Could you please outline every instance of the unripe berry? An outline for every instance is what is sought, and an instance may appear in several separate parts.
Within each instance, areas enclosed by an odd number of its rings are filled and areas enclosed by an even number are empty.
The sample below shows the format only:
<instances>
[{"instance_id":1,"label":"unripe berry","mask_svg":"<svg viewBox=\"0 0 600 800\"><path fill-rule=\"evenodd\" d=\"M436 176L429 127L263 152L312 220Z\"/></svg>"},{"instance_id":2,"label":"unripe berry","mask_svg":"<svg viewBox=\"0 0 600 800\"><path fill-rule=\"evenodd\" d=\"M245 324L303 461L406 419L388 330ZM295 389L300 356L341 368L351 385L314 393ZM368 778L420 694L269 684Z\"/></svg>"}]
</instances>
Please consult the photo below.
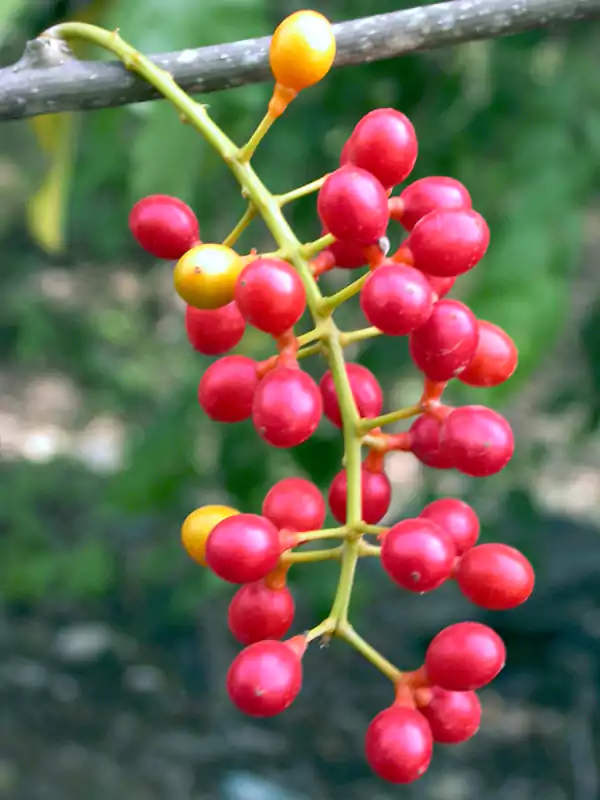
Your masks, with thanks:
<instances>
[{"instance_id":1,"label":"unripe berry","mask_svg":"<svg viewBox=\"0 0 600 800\"><path fill-rule=\"evenodd\" d=\"M410 450L418 460L430 467L440 469L450 469L455 465L448 450L440 440L442 425L437 419L422 413L412 424L409 430Z\"/></svg>"},{"instance_id":2,"label":"unripe berry","mask_svg":"<svg viewBox=\"0 0 600 800\"><path fill-rule=\"evenodd\" d=\"M431 520L440 526L451 538L455 546L457 555L461 555L475 545L478 539L480 531L480 525L478 517L474 510L466 502L453 498L440 498L426 506L418 516Z\"/></svg>"},{"instance_id":3,"label":"unripe berry","mask_svg":"<svg viewBox=\"0 0 600 800\"><path fill-rule=\"evenodd\" d=\"M501 471L511 459L514 451L514 437L509 423L498 413L484 406L466 406L453 410L444 421L441 429L440 442L456 469L472 477L486 477Z\"/></svg>"},{"instance_id":4,"label":"unripe berry","mask_svg":"<svg viewBox=\"0 0 600 800\"><path fill-rule=\"evenodd\" d=\"M218 505L209 505L197 509L190 513L185 519L181 529L181 538L183 546L190 557L199 564L206 566L206 545L208 538L212 531L222 520L241 513L230 507Z\"/></svg>"},{"instance_id":5,"label":"unripe berry","mask_svg":"<svg viewBox=\"0 0 600 800\"><path fill-rule=\"evenodd\" d=\"M282 21L275 31L269 47L269 58L271 69L277 83L297 92L318 82L328 73L334 61L336 50L335 37L330 23L322 14L311 10L303 10L292 14Z\"/></svg>"},{"instance_id":6,"label":"unripe berry","mask_svg":"<svg viewBox=\"0 0 600 800\"><path fill-rule=\"evenodd\" d=\"M407 590L422 593L436 589L451 576L456 554L454 545L449 535L434 522L421 518L404 520L391 527L384 537L381 548L381 563L388 575L399 585Z\"/></svg>"},{"instance_id":7,"label":"unripe berry","mask_svg":"<svg viewBox=\"0 0 600 800\"><path fill-rule=\"evenodd\" d=\"M233 300L236 281L244 266L244 262L237 253L230 248L220 244L203 244L192 248L179 259L174 271L174 283L176 291L185 302L196 308L207 310L216 309L228 304Z\"/></svg>"},{"instance_id":8,"label":"unripe berry","mask_svg":"<svg viewBox=\"0 0 600 800\"><path fill-rule=\"evenodd\" d=\"M279 336L295 325L305 311L306 297L304 287L296 271L285 261L272 258L258 258L247 265L238 278L235 289L235 300L245 320L260 330L275 336Z\"/></svg>"},{"instance_id":9,"label":"unripe berry","mask_svg":"<svg viewBox=\"0 0 600 800\"><path fill-rule=\"evenodd\" d=\"M455 574L456 581L463 594L476 605L492 610L508 610L524 603L530 596L534 588L535 576L533 568L527 558L516 549L503 544L487 543L473 548L461 558Z\"/></svg>"},{"instance_id":10,"label":"unripe berry","mask_svg":"<svg viewBox=\"0 0 600 800\"><path fill-rule=\"evenodd\" d=\"M458 377L461 382L471 386L484 387L497 386L510 378L516 369L518 361L518 351L515 344L509 335L499 327L485 320L478 320L479 337L474 356Z\"/></svg>"},{"instance_id":11,"label":"unripe berry","mask_svg":"<svg viewBox=\"0 0 600 800\"><path fill-rule=\"evenodd\" d=\"M382 472L373 472L362 467L361 476L362 506L362 519L368 524L375 524L380 521L387 512L391 501L391 485L386 474ZM342 470L334 478L330 486L328 496L329 507L335 519L342 524L346 523L347 505L347 475L346 470Z\"/></svg>"},{"instance_id":12,"label":"unripe berry","mask_svg":"<svg viewBox=\"0 0 600 800\"><path fill-rule=\"evenodd\" d=\"M293 621L295 609L294 599L286 586L277 589L269 588L263 580L245 585L237 590L230 603L228 611L228 624L232 633L239 642L246 645L265 640L280 639L287 633Z\"/></svg>"},{"instance_id":13,"label":"unripe berry","mask_svg":"<svg viewBox=\"0 0 600 800\"><path fill-rule=\"evenodd\" d=\"M208 538L206 546L206 562L210 569L225 581L241 584L260 580L275 568L279 560L282 550L279 532L271 522L263 517L253 514L240 514L225 519L216 526Z\"/></svg>"},{"instance_id":14,"label":"unripe berry","mask_svg":"<svg viewBox=\"0 0 600 800\"><path fill-rule=\"evenodd\" d=\"M129 218L129 226L133 235L143 249L160 259L175 260L180 258L199 242L200 236L197 217L189 206L177 198L165 195L150 195L138 201L132 208Z\"/></svg>"},{"instance_id":15,"label":"unripe berry","mask_svg":"<svg viewBox=\"0 0 600 800\"><path fill-rule=\"evenodd\" d=\"M387 263L380 266L370 274L361 291L360 298L361 307L369 323L388 335L399 336L408 334L426 323L432 312L434 305L433 291L426 277L419 271L409 266Z\"/></svg>"},{"instance_id":16,"label":"unripe berry","mask_svg":"<svg viewBox=\"0 0 600 800\"><path fill-rule=\"evenodd\" d=\"M466 188L458 181L450 177L434 176L429 176L416 181L405 187L399 196L397 205L398 211L392 215L407 231L411 231L419 220L432 212L444 209L449 210L470 209L472 204L470 195Z\"/></svg>"},{"instance_id":17,"label":"unripe berry","mask_svg":"<svg viewBox=\"0 0 600 800\"><path fill-rule=\"evenodd\" d=\"M453 277L464 273L476 266L483 257L489 245L489 229L483 217L472 209L450 210L443 209L426 215L416 224L404 245L412 255L414 266L428 274L444 277Z\"/></svg>"},{"instance_id":18,"label":"unripe berry","mask_svg":"<svg viewBox=\"0 0 600 800\"><path fill-rule=\"evenodd\" d=\"M425 718L415 709L395 704L379 713L372 721L367 730L365 741L365 749L367 761L372 770L382 779L395 784L406 784L415 781L425 773L430 764L433 748L432 734Z\"/></svg>"},{"instance_id":19,"label":"unripe berry","mask_svg":"<svg viewBox=\"0 0 600 800\"><path fill-rule=\"evenodd\" d=\"M425 324L412 333L409 342L410 354L416 366L431 380L440 382L447 381L457 376L467 365L475 353L478 337L477 321L471 310L458 300L444 299L435 303L432 313Z\"/></svg>"},{"instance_id":20,"label":"unripe berry","mask_svg":"<svg viewBox=\"0 0 600 800\"><path fill-rule=\"evenodd\" d=\"M381 412L383 404L383 393L380 385L373 373L361 364L348 363L345 368L359 416L363 418L373 418L378 416ZM342 427L342 419L336 389L331 371L327 371L322 377L319 386L323 400L323 410L326 417L335 425L340 428Z\"/></svg>"},{"instance_id":21,"label":"unripe berry","mask_svg":"<svg viewBox=\"0 0 600 800\"><path fill-rule=\"evenodd\" d=\"M201 310L188 305L185 314L185 327L188 340L197 351L205 355L220 355L235 347L242 338L245 328L245 322L236 304L232 302L222 307L212 310Z\"/></svg>"},{"instance_id":22,"label":"unripe berry","mask_svg":"<svg viewBox=\"0 0 600 800\"><path fill-rule=\"evenodd\" d=\"M491 682L505 666L506 652L502 639L488 626L474 622L464 622L452 625L444 629L433 638L426 652L425 669L430 683L451 691L466 691L479 689Z\"/></svg>"},{"instance_id":23,"label":"unripe berry","mask_svg":"<svg viewBox=\"0 0 600 800\"><path fill-rule=\"evenodd\" d=\"M376 244L385 234L389 218L388 200L386 192L382 185L371 173L353 166L347 165L330 174L323 184L318 195L317 210L323 225L339 240L358 245L368 246Z\"/></svg>"},{"instance_id":24,"label":"unripe berry","mask_svg":"<svg viewBox=\"0 0 600 800\"><path fill-rule=\"evenodd\" d=\"M289 477L281 480L270 489L263 502L262 513L268 519L279 529L285 529L289 531L308 531L321 529L326 516L326 508L324 498L316 485L305 479L294 477Z\"/></svg>"},{"instance_id":25,"label":"unripe berry","mask_svg":"<svg viewBox=\"0 0 600 800\"><path fill-rule=\"evenodd\" d=\"M314 380L306 373L297 368L279 367L268 374L260 383L255 393L252 411L254 426L261 437L272 446L285 448L297 446L307 440L316 431L322 415L322 401L320 392Z\"/></svg>"},{"instance_id":26,"label":"unripe berry","mask_svg":"<svg viewBox=\"0 0 600 800\"><path fill-rule=\"evenodd\" d=\"M477 733L481 719L481 704L476 694L472 691L458 692L448 691L436 686L431 688L419 689L416 693L416 700L420 713L425 717L429 724L434 742L442 744L457 744L466 741Z\"/></svg>"},{"instance_id":27,"label":"unripe berry","mask_svg":"<svg viewBox=\"0 0 600 800\"><path fill-rule=\"evenodd\" d=\"M248 419L252 413L252 406L255 393L259 384L256 362L246 356L235 355L222 358L210 365L203 375L200 381L198 395L200 406L210 418L216 421L232 423Z\"/></svg>"}]
</instances>

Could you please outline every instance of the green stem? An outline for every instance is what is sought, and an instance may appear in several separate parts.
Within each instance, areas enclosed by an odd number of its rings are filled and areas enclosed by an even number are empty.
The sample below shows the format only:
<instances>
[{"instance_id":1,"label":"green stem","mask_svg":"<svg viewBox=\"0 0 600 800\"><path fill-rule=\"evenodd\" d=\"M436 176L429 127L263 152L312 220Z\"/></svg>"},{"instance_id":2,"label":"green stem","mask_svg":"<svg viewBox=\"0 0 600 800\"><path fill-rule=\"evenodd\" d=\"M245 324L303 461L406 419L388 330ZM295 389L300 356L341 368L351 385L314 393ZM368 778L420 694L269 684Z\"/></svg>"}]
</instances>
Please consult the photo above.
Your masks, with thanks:
<instances>
[{"instance_id":1,"label":"green stem","mask_svg":"<svg viewBox=\"0 0 600 800\"><path fill-rule=\"evenodd\" d=\"M362 557L367 556L376 557L380 557L381 553L381 547L379 546L370 544L366 542L360 542L359 555Z\"/></svg>"},{"instance_id":2,"label":"green stem","mask_svg":"<svg viewBox=\"0 0 600 800\"><path fill-rule=\"evenodd\" d=\"M345 623L335 628L335 635L353 646L366 659L371 663L393 682L397 682L402 677L402 672L383 656L365 640L359 635L349 623Z\"/></svg>"},{"instance_id":3,"label":"green stem","mask_svg":"<svg viewBox=\"0 0 600 800\"><path fill-rule=\"evenodd\" d=\"M330 560L338 560L342 553L342 546L334 548L301 552L286 552L281 557L282 562L286 564L305 563L309 563Z\"/></svg>"},{"instance_id":4,"label":"green stem","mask_svg":"<svg viewBox=\"0 0 600 800\"><path fill-rule=\"evenodd\" d=\"M301 541L298 543L302 544L306 542L331 538L344 538L348 532L348 526L342 526L342 527L312 531L298 533L298 537Z\"/></svg>"},{"instance_id":5,"label":"green stem","mask_svg":"<svg viewBox=\"0 0 600 800\"><path fill-rule=\"evenodd\" d=\"M359 422L358 428L359 432L365 434L374 429L389 424L416 416L422 413L422 408L419 403L414 405L404 408L373 418L364 419Z\"/></svg>"},{"instance_id":6,"label":"green stem","mask_svg":"<svg viewBox=\"0 0 600 800\"><path fill-rule=\"evenodd\" d=\"M323 298L320 305L319 310L322 314L330 313L336 308L354 296L359 293L370 274L369 271L358 279L333 295Z\"/></svg>"},{"instance_id":7,"label":"green stem","mask_svg":"<svg viewBox=\"0 0 600 800\"><path fill-rule=\"evenodd\" d=\"M260 143L277 118L269 111L263 118L246 144L241 147L238 154L238 158L240 162L245 163L249 162Z\"/></svg>"},{"instance_id":8,"label":"green stem","mask_svg":"<svg viewBox=\"0 0 600 800\"><path fill-rule=\"evenodd\" d=\"M382 335L382 331L375 327L370 327L361 329L353 331L341 333L340 338L341 342L344 347L352 343L369 339Z\"/></svg>"},{"instance_id":9,"label":"green stem","mask_svg":"<svg viewBox=\"0 0 600 800\"><path fill-rule=\"evenodd\" d=\"M301 246L301 253L304 258L309 259L313 257L330 245L335 242L335 237L330 234L326 234L318 239Z\"/></svg>"},{"instance_id":10,"label":"green stem","mask_svg":"<svg viewBox=\"0 0 600 800\"><path fill-rule=\"evenodd\" d=\"M249 225L256 216L257 214L256 208L252 205L249 205L244 214L234 228L223 241L222 244L228 247L232 247L236 242L242 233Z\"/></svg>"},{"instance_id":11,"label":"green stem","mask_svg":"<svg viewBox=\"0 0 600 800\"><path fill-rule=\"evenodd\" d=\"M320 189L328 175L322 177L283 194L276 196L276 199L280 206L287 204L303 197Z\"/></svg>"},{"instance_id":12,"label":"green stem","mask_svg":"<svg viewBox=\"0 0 600 800\"><path fill-rule=\"evenodd\" d=\"M323 350L321 342L316 342L316 343L300 349L296 354L296 358L300 359L321 353Z\"/></svg>"},{"instance_id":13,"label":"green stem","mask_svg":"<svg viewBox=\"0 0 600 800\"><path fill-rule=\"evenodd\" d=\"M360 526L361 533L368 534L378 535L387 532L390 528L386 526L372 525L364 524Z\"/></svg>"}]
</instances>

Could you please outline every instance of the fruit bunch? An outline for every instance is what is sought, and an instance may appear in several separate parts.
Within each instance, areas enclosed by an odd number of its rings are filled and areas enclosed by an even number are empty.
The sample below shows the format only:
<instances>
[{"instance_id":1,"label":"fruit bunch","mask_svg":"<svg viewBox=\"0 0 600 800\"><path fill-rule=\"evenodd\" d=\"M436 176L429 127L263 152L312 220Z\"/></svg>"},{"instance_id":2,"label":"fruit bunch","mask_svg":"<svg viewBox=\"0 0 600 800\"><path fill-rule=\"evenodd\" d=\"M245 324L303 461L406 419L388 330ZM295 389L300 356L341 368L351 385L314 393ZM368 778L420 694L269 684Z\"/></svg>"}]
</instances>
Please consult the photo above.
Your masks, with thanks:
<instances>
[{"instance_id":1,"label":"fruit bunch","mask_svg":"<svg viewBox=\"0 0 600 800\"><path fill-rule=\"evenodd\" d=\"M464 302L447 297L457 278L477 266L489 247L489 229L463 185L451 177L428 177L405 184L415 164L419 145L412 123L398 110L383 107L369 112L357 124L341 151L339 167L321 179L281 195L271 195L248 164L254 151L271 126L300 91L322 79L333 63L336 42L329 22L317 12L300 11L285 19L274 33L269 56L276 83L266 115L247 144L239 148L157 68L115 46L118 56L129 55L133 68L149 80L213 143L240 183L250 206L223 243L203 242L194 212L177 198L155 195L140 200L131 211L130 227L140 246L158 258L176 260L173 285L186 304L185 325L190 344L203 355L218 356L199 379L198 401L206 416L228 425L251 419L258 437L276 449L299 446L313 435L323 418L342 431L345 446L344 465L329 487L327 502L338 527L325 528L326 502L316 485L300 476L282 479L269 489L259 513L212 505L193 510L182 524L182 542L190 557L238 588L229 605L228 628L244 647L231 664L226 680L229 697L243 713L268 718L287 709L301 690L303 653L311 642L338 637L353 646L393 681L394 702L375 717L366 733L366 758L374 771L389 782L408 783L423 775L431 760L433 743L462 743L478 730L481 711L476 691L493 680L505 664L505 644L491 628L474 621L459 622L444 629L429 644L421 667L401 672L357 633L347 618L357 560L363 557L378 557L387 576L402 589L422 595L451 580L476 607L506 611L524 602L532 592L535 574L527 558L503 543L478 544L479 520L474 510L457 497L431 502L417 517L379 526L390 505L391 487L385 469L386 454L396 450L411 453L426 466L483 478L501 471L512 457L514 445L510 424L498 413L479 404L453 408L442 401L445 389L453 378L471 387L493 387L509 379L517 365L517 349L508 334L491 322L477 318ZM383 413L384 395L376 376L364 366L344 361L347 344L380 335L408 338L411 358L423 378L423 394L413 406ZM296 609L285 579L293 565L337 558L342 567L330 614L311 630L288 637ZM287 203L315 191L321 237L311 242L299 243L281 211ZM277 244L275 252L240 254L234 248L238 236L258 213L263 217ZM261 363L240 353L227 355L241 340L248 325L273 338L275 354ZM358 294L366 326L356 331L340 331L334 320L335 309ZM361 270L359 277L335 294L323 296L318 278L332 269ZM328 364L319 384L300 366L304 357L321 354ZM398 249L390 255L388 226L399 225L407 234ZM385 433L386 425L414 417L405 433ZM294 328L308 311L313 321L310 332L297 336ZM304 544L334 539L336 547L306 550Z\"/></svg>"}]
</instances>

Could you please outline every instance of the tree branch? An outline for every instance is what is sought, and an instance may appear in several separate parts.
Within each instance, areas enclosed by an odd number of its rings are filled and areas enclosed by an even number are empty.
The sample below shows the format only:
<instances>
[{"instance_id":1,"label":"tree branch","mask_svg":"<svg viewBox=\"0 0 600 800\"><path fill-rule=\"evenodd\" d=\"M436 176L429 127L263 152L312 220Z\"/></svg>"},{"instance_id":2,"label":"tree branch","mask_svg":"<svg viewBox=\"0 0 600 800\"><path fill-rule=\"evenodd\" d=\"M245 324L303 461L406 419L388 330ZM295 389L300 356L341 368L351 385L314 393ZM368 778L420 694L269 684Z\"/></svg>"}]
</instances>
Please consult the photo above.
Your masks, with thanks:
<instances>
[{"instance_id":1,"label":"tree branch","mask_svg":"<svg viewBox=\"0 0 600 800\"><path fill-rule=\"evenodd\" d=\"M600 17L600 0L453 0L447 2L363 18L334 25L338 49L335 63L337 67L392 58L409 53L467 41L504 36L574 20ZM120 64L109 62L81 62L68 56L62 46L45 37L28 43L24 56L17 64L0 70L0 121L63 111L96 109L155 99L157 95L153 89L132 75ZM170 72L182 88L191 93L207 93L269 79L268 52L269 36L226 44L151 56L156 64Z\"/></svg>"}]
</instances>

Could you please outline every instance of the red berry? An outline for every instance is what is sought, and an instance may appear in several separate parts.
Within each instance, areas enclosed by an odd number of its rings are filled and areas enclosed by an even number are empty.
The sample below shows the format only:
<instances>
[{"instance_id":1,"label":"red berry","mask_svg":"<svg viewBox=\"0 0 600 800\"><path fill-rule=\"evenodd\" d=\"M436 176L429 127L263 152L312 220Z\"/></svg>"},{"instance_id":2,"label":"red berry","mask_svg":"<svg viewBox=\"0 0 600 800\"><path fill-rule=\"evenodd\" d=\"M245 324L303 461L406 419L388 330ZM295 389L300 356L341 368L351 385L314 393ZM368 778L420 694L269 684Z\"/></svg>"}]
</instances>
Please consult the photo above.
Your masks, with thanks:
<instances>
[{"instance_id":1,"label":"red berry","mask_svg":"<svg viewBox=\"0 0 600 800\"><path fill-rule=\"evenodd\" d=\"M248 645L262 640L281 639L288 631L293 621L295 609L294 599L286 586L276 589L269 588L263 580L241 586L232 598L228 611L228 625L235 638L243 644Z\"/></svg>"},{"instance_id":2,"label":"red berry","mask_svg":"<svg viewBox=\"0 0 600 800\"><path fill-rule=\"evenodd\" d=\"M416 161L418 149L417 137L413 125L405 115L393 108L378 108L368 113L358 122L348 142L348 158L349 162L373 174L385 188L390 188L404 181L412 170Z\"/></svg>"},{"instance_id":3,"label":"red berry","mask_svg":"<svg viewBox=\"0 0 600 800\"><path fill-rule=\"evenodd\" d=\"M306 304L305 290L301 280L294 268L283 260L272 258L258 258L247 265L238 277L235 288L235 300L245 320L260 330L278 337L296 324L304 312Z\"/></svg>"},{"instance_id":4,"label":"red berry","mask_svg":"<svg viewBox=\"0 0 600 800\"><path fill-rule=\"evenodd\" d=\"M350 162L350 138L345 143L341 151L340 156L340 166L344 166Z\"/></svg>"},{"instance_id":5,"label":"red berry","mask_svg":"<svg viewBox=\"0 0 600 800\"><path fill-rule=\"evenodd\" d=\"M371 371L359 364L349 363L345 366L347 375L360 418L373 418L378 416L381 412L383 404L383 393L378 381ZM337 427L342 427L342 419L336 389L331 372L327 371L322 378L319 385L323 400L323 410L326 417Z\"/></svg>"},{"instance_id":6,"label":"red berry","mask_svg":"<svg viewBox=\"0 0 600 800\"><path fill-rule=\"evenodd\" d=\"M451 299L444 299L435 303L430 317L424 325L412 333L409 341L411 357L416 365L430 380L442 382L456 377L467 365L475 353L478 336L477 320L471 310L461 302Z\"/></svg>"},{"instance_id":7,"label":"red berry","mask_svg":"<svg viewBox=\"0 0 600 800\"><path fill-rule=\"evenodd\" d=\"M481 719L481 705L477 696L473 691L457 692L449 691L436 686L429 689L418 690L416 698L420 713L425 717L429 724L434 742L445 744L456 744L464 742L476 734L479 728Z\"/></svg>"},{"instance_id":8,"label":"red berry","mask_svg":"<svg viewBox=\"0 0 600 800\"><path fill-rule=\"evenodd\" d=\"M458 181L450 177L430 176L416 181L404 188L399 197L401 204L401 213L396 217L406 230L411 231L419 220L432 212L444 209L449 210L470 209L472 204L470 195L466 188Z\"/></svg>"},{"instance_id":9,"label":"red berry","mask_svg":"<svg viewBox=\"0 0 600 800\"><path fill-rule=\"evenodd\" d=\"M300 690L302 682L302 666L300 657L286 642L272 641L261 641L251 645L238 654L232 663L227 674L226 683L227 691L234 705L245 714L255 717L271 717L283 712L292 704Z\"/></svg>"},{"instance_id":10,"label":"red berry","mask_svg":"<svg viewBox=\"0 0 600 800\"><path fill-rule=\"evenodd\" d=\"M270 489L263 502L262 513L268 519L278 528L290 531L308 531L321 529L326 516L326 509L325 502L321 493L315 484L302 478L290 477L281 480Z\"/></svg>"},{"instance_id":11,"label":"red berry","mask_svg":"<svg viewBox=\"0 0 600 800\"><path fill-rule=\"evenodd\" d=\"M381 778L391 783L404 784L415 781L425 773L432 759L433 743L431 731L425 718L415 709L399 705L394 705L382 711L373 719L368 728L365 739L365 749L367 762L373 771Z\"/></svg>"},{"instance_id":12,"label":"red berry","mask_svg":"<svg viewBox=\"0 0 600 800\"><path fill-rule=\"evenodd\" d=\"M360 302L363 312L369 323L388 335L398 336L405 335L425 324L432 312L434 299L432 289L426 277L416 269L405 265L383 264L370 274L361 291Z\"/></svg>"},{"instance_id":13,"label":"red berry","mask_svg":"<svg viewBox=\"0 0 600 800\"><path fill-rule=\"evenodd\" d=\"M194 348L199 352L206 355L219 355L233 348L242 338L245 328L245 322L235 302L232 302L215 310L201 310L188 305L185 314L185 326L188 339Z\"/></svg>"},{"instance_id":14,"label":"red berry","mask_svg":"<svg viewBox=\"0 0 600 800\"><path fill-rule=\"evenodd\" d=\"M458 585L464 595L475 604L489 610L508 610L524 603L530 596L534 588L535 576L533 568L527 558L516 549L503 544L488 543L472 548L461 558L455 576Z\"/></svg>"},{"instance_id":15,"label":"red berry","mask_svg":"<svg viewBox=\"0 0 600 800\"><path fill-rule=\"evenodd\" d=\"M157 258L168 260L178 260L190 249L199 242L199 233L198 220L190 207L178 198L165 195L152 195L139 200L132 208L129 218L129 225L131 232L142 248Z\"/></svg>"},{"instance_id":16,"label":"red berry","mask_svg":"<svg viewBox=\"0 0 600 800\"><path fill-rule=\"evenodd\" d=\"M410 444L410 449L417 459L429 467L440 469L451 469L454 465L447 449L442 444L440 440L441 430L441 423L429 415L421 414L412 424L409 430Z\"/></svg>"},{"instance_id":17,"label":"red berry","mask_svg":"<svg viewBox=\"0 0 600 800\"><path fill-rule=\"evenodd\" d=\"M455 546L457 555L461 555L476 544L479 536L480 526L478 517L474 510L466 503L454 498L440 498L426 506L419 516L431 520L441 527L451 538Z\"/></svg>"},{"instance_id":18,"label":"red berry","mask_svg":"<svg viewBox=\"0 0 600 800\"><path fill-rule=\"evenodd\" d=\"M376 244L385 234L389 218L388 200L386 192L380 182L367 171L349 165L340 168L328 176L320 190L317 203L317 210L323 224L337 239L354 244L367 246Z\"/></svg>"},{"instance_id":19,"label":"red berry","mask_svg":"<svg viewBox=\"0 0 600 800\"><path fill-rule=\"evenodd\" d=\"M492 681L504 667L506 658L505 646L499 635L486 625L474 622L464 622L452 625L444 629L434 637L427 650L425 660L425 669L430 682L447 690L460 692L479 689Z\"/></svg>"},{"instance_id":20,"label":"red berry","mask_svg":"<svg viewBox=\"0 0 600 800\"><path fill-rule=\"evenodd\" d=\"M426 278L437 298L440 299L447 295L453 287L457 277L443 277L424 274Z\"/></svg>"},{"instance_id":21,"label":"red berry","mask_svg":"<svg viewBox=\"0 0 600 800\"><path fill-rule=\"evenodd\" d=\"M262 579L277 566L282 550L278 529L268 520L256 514L238 514L223 520L215 526L207 540L206 547L206 562L210 569L222 579L232 583L248 583Z\"/></svg>"},{"instance_id":22,"label":"red berry","mask_svg":"<svg viewBox=\"0 0 600 800\"><path fill-rule=\"evenodd\" d=\"M368 524L375 524L381 520L388 510L391 500L391 485L386 474L382 472L371 472L363 467L361 475L362 499L362 520ZM342 524L346 523L347 500L347 472L343 469L334 478L329 488L328 500L331 511L335 519Z\"/></svg>"},{"instance_id":23,"label":"red berry","mask_svg":"<svg viewBox=\"0 0 600 800\"><path fill-rule=\"evenodd\" d=\"M444 277L453 277L466 272L474 267L483 257L488 247L490 235L488 227L482 216L472 209L450 210L443 209L426 215L414 227L409 237L404 244L409 249L416 267L428 274Z\"/></svg>"},{"instance_id":24,"label":"red berry","mask_svg":"<svg viewBox=\"0 0 600 800\"><path fill-rule=\"evenodd\" d=\"M322 401L320 392L314 380L306 373L297 368L280 367L274 370L261 381L255 393L252 414L254 425L260 436L272 446L285 448L297 446L308 439L317 428L322 415Z\"/></svg>"},{"instance_id":25,"label":"red berry","mask_svg":"<svg viewBox=\"0 0 600 800\"><path fill-rule=\"evenodd\" d=\"M350 242L338 240L327 248L331 253L335 261L335 265L340 268L349 269L353 269L361 267L366 264L366 260L363 246ZM329 231L323 228L323 236Z\"/></svg>"},{"instance_id":26,"label":"red berry","mask_svg":"<svg viewBox=\"0 0 600 800\"><path fill-rule=\"evenodd\" d=\"M381 550L381 563L390 577L403 588L420 593L430 591L438 587L451 576L456 553L452 540L437 524L429 520L417 518L404 520L391 527L384 537Z\"/></svg>"},{"instance_id":27,"label":"red berry","mask_svg":"<svg viewBox=\"0 0 600 800\"><path fill-rule=\"evenodd\" d=\"M215 421L226 422L237 422L247 419L251 416L253 399L259 383L257 371L257 363L248 357L239 355L234 355L222 358L210 365L200 380L198 397L200 405L208 416Z\"/></svg>"},{"instance_id":28,"label":"red berry","mask_svg":"<svg viewBox=\"0 0 600 800\"><path fill-rule=\"evenodd\" d=\"M459 380L468 385L480 387L498 386L512 376L516 369L518 361L518 351L515 344L509 335L499 327L485 320L478 320L479 335L477 347L474 356L459 376Z\"/></svg>"},{"instance_id":29,"label":"red berry","mask_svg":"<svg viewBox=\"0 0 600 800\"><path fill-rule=\"evenodd\" d=\"M511 459L514 451L514 437L509 423L498 413L484 406L466 406L453 410L444 421L441 429L440 440L443 448L453 462L455 468L471 477L486 477L501 471Z\"/></svg>"}]
</instances>

